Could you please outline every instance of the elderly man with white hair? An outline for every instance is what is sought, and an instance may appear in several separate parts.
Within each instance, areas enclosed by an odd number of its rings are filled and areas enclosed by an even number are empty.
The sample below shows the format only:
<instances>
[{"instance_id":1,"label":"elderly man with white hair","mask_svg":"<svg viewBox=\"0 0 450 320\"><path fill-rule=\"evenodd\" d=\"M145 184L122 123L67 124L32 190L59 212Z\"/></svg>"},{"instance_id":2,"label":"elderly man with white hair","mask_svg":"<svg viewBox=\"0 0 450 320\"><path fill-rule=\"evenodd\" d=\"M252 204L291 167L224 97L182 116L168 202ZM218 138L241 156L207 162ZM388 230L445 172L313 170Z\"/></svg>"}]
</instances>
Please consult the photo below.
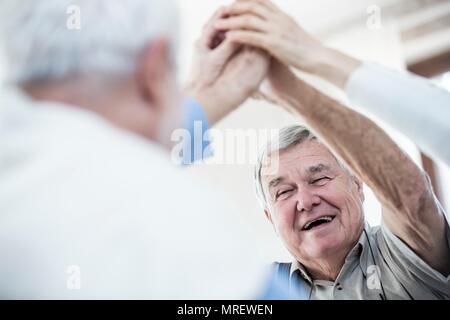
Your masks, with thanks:
<instances>
[{"instance_id":1,"label":"elderly man with white hair","mask_svg":"<svg viewBox=\"0 0 450 320\"><path fill-rule=\"evenodd\" d=\"M351 98L412 136L417 137L425 149L448 160L449 150L446 146L450 131L448 115L450 96L448 92L434 88L422 79L413 79L376 66L366 65L335 50L327 48L307 33L289 16L268 0L242 0L234 3L225 9L227 17L216 23L216 29L227 32L227 37L235 42L260 47L275 57L268 72L267 81L261 88L261 96L284 107L300 117L314 132L298 125L281 130L279 137L264 150L256 169L256 186L267 218L292 256L293 263L276 264L276 273L289 285L296 296L305 299L450 299L450 230L446 214L434 194L428 176L371 120L327 96L296 76L288 67L293 67L319 76L347 90ZM382 205L382 226L372 227L365 223L363 208L363 181L372 189ZM419 127L421 118L428 127Z\"/></svg>"},{"instance_id":2,"label":"elderly man with white hair","mask_svg":"<svg viewBox=\"0 0 450 320\"><path fill-rule=\"evenodd\" d=\"M191 78L185 89L185 109L181 109L182 95L176 84L174 57L176 53L177 19L173 1L165 0L10 0L1 3L2 46L6 54L8 87L1 91L0 111L0 298L62 299L147 298L255 298L263 279L265 265L253 247L257 241L242 214L187 173L173 165L166 149L171 146L171 134L174 129L198 120L212 124L241 104L257 88L267 72L268 57L260 51L241 47L226 40L218 45L214 23L222 14L219 10L205 26L196 47L196 57ZM69 8L77 8L80 15L80 29L67 26Z\"/></svg>"},{"instance_id":3,"label":"elderly man with white hair","mask_svg":"<svg viewBox=\"0 0 450 320\"><path fill-rule=\"evenodd\" d=\"M293 126L282 129L276 139L264 148L255 172L257 193L267 218L278 236L293 257L292 263L275 263L275 271L277 278L289 286L292 295L301 299L373 299L378 300L407 299L450 299L450 231L443 209L435 198L427 176L373 123L352 111L348 113L346 108L324 96L320 99L317 92L308 90L308 86L299 81L295 86L303 95L291 95L295 110L307 115L307 121L320 135L320 139L304 126ZM372 187L382 204L382 226L372 227L365 221L363 206L364 197L362 180ZM336 122L323 129L325 122L332 120L326 113L333 113ZM355 123L354 130L343 130L346 122ZM299 106L314 96L317 102ZM349 165L344 164L340 159L344 159Z\"/></svg>"}]
</instances>

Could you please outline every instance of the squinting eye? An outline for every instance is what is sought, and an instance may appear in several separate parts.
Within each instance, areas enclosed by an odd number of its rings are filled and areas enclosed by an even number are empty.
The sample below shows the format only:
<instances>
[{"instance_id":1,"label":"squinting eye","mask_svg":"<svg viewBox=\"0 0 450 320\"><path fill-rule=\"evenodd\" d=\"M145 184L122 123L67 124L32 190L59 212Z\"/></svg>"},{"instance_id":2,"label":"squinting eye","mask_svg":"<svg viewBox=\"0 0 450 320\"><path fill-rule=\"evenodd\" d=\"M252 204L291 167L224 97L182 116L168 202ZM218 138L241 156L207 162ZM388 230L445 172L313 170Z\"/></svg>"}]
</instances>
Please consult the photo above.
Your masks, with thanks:
<instances>
[{"instance_id":1,"label":"squinting eye","mask_svg":"<svg viewBox=\"0 0 450 320\"><path fill-rule=\"evenodd\" d=\"M290 191L291 193L292 189L289 189L285 190L277 192L276 196L276 200L277 199L282 196L284 195L285 197Z\"/></svg>"},{"instance_id":2,"label":"squinting eye","mask_svg":"<svg viewBox=\"0 0 450 320\"><path fill-rule=\"evenodd\" d=\"M312 181L311 184L322 185L323 185L328 181L331 179L327 177L323 177Z\"/></svg>"}]
</instances>

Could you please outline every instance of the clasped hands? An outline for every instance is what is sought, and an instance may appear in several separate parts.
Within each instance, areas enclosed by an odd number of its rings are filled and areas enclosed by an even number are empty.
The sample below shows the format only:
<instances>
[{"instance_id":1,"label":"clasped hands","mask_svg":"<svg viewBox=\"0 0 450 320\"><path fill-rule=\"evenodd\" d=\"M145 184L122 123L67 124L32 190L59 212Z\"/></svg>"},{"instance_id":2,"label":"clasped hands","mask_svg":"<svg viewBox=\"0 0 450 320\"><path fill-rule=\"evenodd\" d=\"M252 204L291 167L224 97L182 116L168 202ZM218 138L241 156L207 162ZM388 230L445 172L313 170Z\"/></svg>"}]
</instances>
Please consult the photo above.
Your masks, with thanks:
<instances>
[{"instance_id":1,"label":"clasped hands","mask_svg":"<svg viewBox=\"0 0 450 320\"><path fill-rule=\"evenodd\" d=\"M214 124L235 109L251 96L262 97L274 103L283 104L284 91L291 89L294 82L302 81L291 72L290 67L321 76L341 87L344 85L349 72L357 66L358 62L339 57L341 70L336 70L336 51L326 47L300 27L296 21L268 0L237 0L233 4L218 9L203 28L201 38L196 42L193 66L190 77L185 88L185 93L199 102L207 113L210 123Z\"/></svg>"}]
</instances>

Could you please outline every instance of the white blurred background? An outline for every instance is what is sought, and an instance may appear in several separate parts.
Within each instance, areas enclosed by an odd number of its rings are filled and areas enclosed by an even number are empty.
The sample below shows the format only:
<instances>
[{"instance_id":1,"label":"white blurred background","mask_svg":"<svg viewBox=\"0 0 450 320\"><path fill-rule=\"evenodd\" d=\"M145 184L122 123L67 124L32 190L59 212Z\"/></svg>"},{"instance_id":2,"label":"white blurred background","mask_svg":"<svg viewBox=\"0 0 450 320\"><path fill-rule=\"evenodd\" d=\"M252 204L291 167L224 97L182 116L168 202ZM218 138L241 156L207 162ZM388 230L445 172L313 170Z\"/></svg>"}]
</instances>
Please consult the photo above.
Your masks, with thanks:
<instances>
[{"instance_id":1,"label":"white blurred background","mask_svg":"<svg viewBox=\"0 0 450 320\"><path fill-rule=\"evenodd\" d=\"M408 69L421 75L434 79L440 85L446 86L450 91L450 0L317 0L313 1L299 0L274 0L274 2L287 11L300 22L303 27L330 45L365 60L376 61L397 69ZM229 199L237 204L243 215L248 215L255 221L254 232L259 233L263 241L258 246L273 260L289 260L289 256L266 221L255 197L253 182L253 164L248 160L246 164L199 164L189 168L217 189L221 190ZM179 67L181 83L186 78L191 60L193 43L199 35L202 25L218 7L231 2L224 0L178 0L181 20ZM223 132L239 129L277 129L290 124L299 123L297 119L278 108L262 102L250 100L216 127ZM391 128L379 123L417 163L425 168L432 178L436 192L448 210L450 206L450 171L448 167L438 162L430 160L418 150L414 143ZM380 206L370 190L366 188L365 214L371 226L380 223ZM224 153L246 152L232 147L225 147ZM333 88L325 87L330 94L341 96ZM0 80L5 66L0 59ZM258 139L258 147L265 143L265 139ZM372 24L380 18L380 25ZM450 144L442 147L450 148Z\"/></svg>"}]
</instances>

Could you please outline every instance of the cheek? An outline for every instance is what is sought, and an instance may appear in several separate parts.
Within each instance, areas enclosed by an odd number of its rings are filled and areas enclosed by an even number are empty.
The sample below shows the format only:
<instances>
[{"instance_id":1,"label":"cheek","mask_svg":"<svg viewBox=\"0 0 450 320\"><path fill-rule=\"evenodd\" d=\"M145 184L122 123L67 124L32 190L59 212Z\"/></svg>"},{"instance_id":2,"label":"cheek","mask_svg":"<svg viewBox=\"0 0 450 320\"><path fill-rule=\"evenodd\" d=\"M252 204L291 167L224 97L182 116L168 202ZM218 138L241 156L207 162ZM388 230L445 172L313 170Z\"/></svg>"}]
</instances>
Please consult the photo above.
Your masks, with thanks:
<instances>
[{"instance_id":1,"label":"cheek","mask_svg":"<svg viewBox=\"0 0 450 320\"><path fill-rule=\"evenodd\" d=\"M359 228L359 222L362 216L362 201L358 192L344 185L339 185L338 187L332 195L330 202L334 205L339 209L341 213L340 218L341 223L346 230L351 230Z\"/></svg>"},{"instance_id":2,"label":"cheek","mask_svg":"<svg viewBox=\"0 0 450 320\"><path fill-rule=\"evenodd\" d=\"M356 189L351 189L346 183L340 182L334 182L322 187L318 194L320 197L333 206L339 209L341 213L340 220L346 224L350 224L361 216L362 200L359 194Z\"/></svg>"},{"instance_id":3,"label":"cheek","mask_svg":"<svg viewBox=\"0 0 450 320\"><path fill-rule=\"evenodd\" d=\"M283 234L287 232L292 232L295 225L296 212L295 201L286 200L285 201L281 201L277 203L274 207L274 211L276 214L276 225L279 232Z\"/></svg>"},{"instance_id":4,"label":"cheek","mask_svg":"<svg viewBox=\"0 0 450 320\"><path fill-rule=\"evenodd\" d=\"M319 195L329 203L334 206L341 210L346 210L352 208L354 211L354 208L359 208L362 204L360 196L356 188L351 188L345 183L341 181L334 181L321 188Z\"/></svg>"}]
</instances>

